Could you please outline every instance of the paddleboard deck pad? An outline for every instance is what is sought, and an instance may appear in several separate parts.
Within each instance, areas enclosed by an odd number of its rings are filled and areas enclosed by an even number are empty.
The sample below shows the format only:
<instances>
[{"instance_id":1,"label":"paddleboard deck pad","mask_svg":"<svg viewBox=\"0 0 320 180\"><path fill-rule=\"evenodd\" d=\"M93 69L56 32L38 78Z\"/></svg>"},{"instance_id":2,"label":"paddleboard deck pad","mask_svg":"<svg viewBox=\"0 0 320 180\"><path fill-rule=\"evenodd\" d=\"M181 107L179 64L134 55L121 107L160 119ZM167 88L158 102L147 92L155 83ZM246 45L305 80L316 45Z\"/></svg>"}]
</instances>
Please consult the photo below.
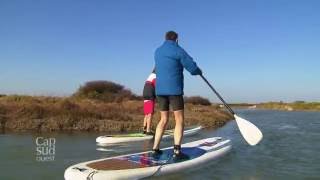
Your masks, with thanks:
<instances>
[{"instance_id":1,"label":"paddleboard deck pad","mask_svg":"<svg viewBox=\"0 0 320 180\"><path fill-rule=\"evenodd\" d=\"M133 133L129 134L111 135L100 136L96 138L96 141L98 145L116 144L119 143L134 142L148 140L152 140L153 138L153 136L152 135L148 135L141 133ZM201 126L197 126L197 127L186 129L184 132L184 136L189 136L199 133L202 128ZM173 136L173 130L166 130L164 134L162 138L162 139L166 139L174 137Z\"/></svg>"},{"instance_id":2,"label":"paddleboard deck pad","mask_svg":"<svg viewBox=\"0 0 320 180\"><path fill-rule=\"evenodd\" d=\"M176 172L193 167L199 167L199 165L204 164L209 161L211 161L225 154L231 150L231 141L227 139L223 139L219 137L214 137L187 143L182 145L182 152L187 155L187 158L178 160L174 160L172 157L173 151L172 147L163 149L163 153L160 155L153 155L150 151L146 152L125 155L90 161L77 164L66 169L64 176L66 180L86 180L91 178L95 180L116 179L139 179L154 176L162 175Z\"/></svg>"}]
</instances>

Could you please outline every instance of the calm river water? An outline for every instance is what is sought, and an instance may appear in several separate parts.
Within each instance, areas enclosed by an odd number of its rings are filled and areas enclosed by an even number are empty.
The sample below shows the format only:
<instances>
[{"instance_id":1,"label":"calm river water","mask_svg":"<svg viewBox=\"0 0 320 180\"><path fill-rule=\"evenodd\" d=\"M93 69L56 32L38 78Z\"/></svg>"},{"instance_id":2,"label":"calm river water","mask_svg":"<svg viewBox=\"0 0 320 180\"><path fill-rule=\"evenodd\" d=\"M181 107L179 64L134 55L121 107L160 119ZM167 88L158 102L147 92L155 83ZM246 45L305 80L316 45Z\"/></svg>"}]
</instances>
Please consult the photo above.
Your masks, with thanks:
<instances>
[{"instance_id":1,"label":"calm river water","mask_svg":"<svg viewBox=\"0 0 320 180\"><path fill-rule=\"evenodd\" d=\"M320 179L320 112L288 112L264 110L237 110L238 114L256 124L262 131L264 135L263 141L258 145L254 147L247 145L241 136L234 121L229 122L227 125L217 130L204 130L199 134L192 137L185 138L184 142L195 140L207 137L218 136L229 138L232 140L233 149L230 153L216 161L194 169L190 169L184 172L160 177L152 178L155 179L181 179L185 180L198 179L241 179L245 180L276 179ZM98 151L95 142L95 138L102 134L92 133L60 133L54 134L8 133L6 134L0 134L0 179L7 180L15 179L28 180L48 180L55 179L59 180L63 179L64 170L69 166L79 162L108 157L116 155L124 154L143 151L148 149L152 146L152 142L144 142L118 146L105 149L107 151ZM172 139L162 143L162 147L172 145Z\"/></svg>"}]
</instances>

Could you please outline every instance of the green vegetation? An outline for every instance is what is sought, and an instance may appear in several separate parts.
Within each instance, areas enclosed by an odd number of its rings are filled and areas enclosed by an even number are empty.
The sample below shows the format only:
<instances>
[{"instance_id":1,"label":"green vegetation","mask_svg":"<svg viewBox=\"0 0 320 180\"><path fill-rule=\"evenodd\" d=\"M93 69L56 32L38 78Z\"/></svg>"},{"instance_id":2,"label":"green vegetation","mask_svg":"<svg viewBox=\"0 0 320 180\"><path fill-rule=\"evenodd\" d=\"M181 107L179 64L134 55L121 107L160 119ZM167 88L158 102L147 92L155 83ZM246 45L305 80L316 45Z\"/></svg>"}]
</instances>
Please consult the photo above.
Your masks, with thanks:
<instances>
[{"instance_id":1,"label":"green vegetation","mask_svg":"<svg viewBox=\"0 0 320 180\"><path fill-rule=\"evenodd\" d=\"M211 104L211 103L208 99L198 96L193 96L189 97L184 97L184 99L185 103L189 103L195 105L199 105L210 106Z\"/></svg>"},{"instance_id":2,"label":"green vegetation","mask_svg":"<svg viewBox=\"0 0 320 180\"><path fill-rule=\"evenodd\" d=\"M320 109L320 102L310 102L300 101L296 101L292 103L286 103L282 101L278 101L280 102L270 102L254 104L248 103L238 103L230 104L231 107L236 108L243 108L256 109L254 108L261 109L271 109L275 110L294 111L319 111Z\"/></svg>"},{"instance_id":3,"label":"green vegetation","mask_svg":"<svg viewBox=\"0 0 320 180\"><path fill-rule=\"evenodd\" d=\"M273 102L263 103L257 105L257 108L271 109L280 110L286 110L290 111L301 110L320 111L320 102L308 102L300 101L296 101L292 103L277 102Z\"/></svg>"},{"instance_id":4,"label":"green vegetation","mask_svg":"<svg viewBox=\"0 0 320 180\"><path fill-rule=\"evenodd\" d=\"M246 108L254 106L256 104L246 103L234 103L232 104L228 104L232 107L237 108Z\"/></svg>"},{"instance_id":5,"label":"green vegetation","mask_svg":"<svg viewBox=\"0 0 320 180\"><path fill-rule=\"evenodd\" d=\"M42 132L53 131L100 131L111 132L136 131L140 129L144 118L143 111L143 103L139 96L135 95L121 85L112 82L104 81L88 82L79 88L77 92L72 97L55 97L9 95L0 97L0 130L5 131L38 131ZM228 113L212 106L195 105L191 104L186 104L185 109L186 125L195 125L200 124L206 127L219 127L223 125L232 118ZM153 129L155 129L156 123L160 120L159 113L156 113L153 122ZM172 128L175 122L171 119L167 128Z\"/></svg>"}]
</instances>

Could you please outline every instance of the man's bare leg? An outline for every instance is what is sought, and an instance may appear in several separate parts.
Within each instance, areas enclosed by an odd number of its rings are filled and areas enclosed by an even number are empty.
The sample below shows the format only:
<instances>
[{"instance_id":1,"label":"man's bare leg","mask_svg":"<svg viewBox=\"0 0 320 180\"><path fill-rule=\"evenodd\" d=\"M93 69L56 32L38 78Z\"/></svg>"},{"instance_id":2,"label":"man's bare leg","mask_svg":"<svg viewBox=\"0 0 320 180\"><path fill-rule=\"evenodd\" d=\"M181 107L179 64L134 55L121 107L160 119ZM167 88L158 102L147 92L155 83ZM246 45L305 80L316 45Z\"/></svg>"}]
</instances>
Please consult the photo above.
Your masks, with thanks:
<instances>
[{"instance_id":1,"label":"man's bare leg","mask_svg":"<svg viewBox=\"0 0 320 180\"><path fill-rule=\"evenodd\" d=\"M184 110L177 110L179 111L174 111L175 121L174 139L174 145L181 145L183 136L184 126Z\"/></svg>"},{"instance_id":2,"label":"man's bare leg","mask_svg":"<svg viewBox=\"0 0 320 180\"><path fill-rule=\"evenodd\" d=\"M154 142L153 149L159 149L160 142L162 138L162 136L166 127L168 120L169 115L169 111L160 111L161 114L161 118L157 126L156 131Z\"/></svg>"}]
</instances>

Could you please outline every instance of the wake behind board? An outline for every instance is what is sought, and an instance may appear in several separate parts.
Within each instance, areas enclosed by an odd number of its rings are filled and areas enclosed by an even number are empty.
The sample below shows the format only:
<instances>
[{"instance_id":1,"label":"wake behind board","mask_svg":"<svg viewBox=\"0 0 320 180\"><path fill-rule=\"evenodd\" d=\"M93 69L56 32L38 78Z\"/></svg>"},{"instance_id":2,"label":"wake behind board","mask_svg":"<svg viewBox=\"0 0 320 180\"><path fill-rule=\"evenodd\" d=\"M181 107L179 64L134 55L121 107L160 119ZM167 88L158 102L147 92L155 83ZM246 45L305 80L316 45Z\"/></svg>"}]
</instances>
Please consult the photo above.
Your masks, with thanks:
<instances>
[{"instance_id":1,"label":"wake behind board","mask_svg":"<svg viewBox=\"0 0 320 180\"><path fill-rule=\"evenodd\" d=\"M148 140L152 140L154 136L150 135L146 135L142 133L133 133L131 134L126 134L114 135L110 135L100 136L96 138L96 142L101 145L112 144L123 143L128 142L132 142ZM199 126L197 127L185 130L184 132L184 136L190 136L195 134L199 132L202 128L203 127ZM164 132L163 139L173 138L173 130L168 130Z\"/></svg>"},{"instance_id":2,"label":"wake behind board","mask_svg":"<svg viewBox=\"0 0 320 180\"><path fill-rule=\"evenodd\" d=\"M86 180L91 178L96 180L115 179L139 179L154 176L162 175L176 172L193 167L199 167L199 165L204 164L209 161L211 161L225 154L231 150L231 141L229 140L218 137L214 137L187 143L182 145L182 152L188 155L188 159L177 161L175 161L171 158L173 151L172 147L163 149L163 154L154 157L150 151L146 152L132 154L119 156L96 160L80 163L67 168L64 175L65 180Z\"/></svg>"}]
</instances>

